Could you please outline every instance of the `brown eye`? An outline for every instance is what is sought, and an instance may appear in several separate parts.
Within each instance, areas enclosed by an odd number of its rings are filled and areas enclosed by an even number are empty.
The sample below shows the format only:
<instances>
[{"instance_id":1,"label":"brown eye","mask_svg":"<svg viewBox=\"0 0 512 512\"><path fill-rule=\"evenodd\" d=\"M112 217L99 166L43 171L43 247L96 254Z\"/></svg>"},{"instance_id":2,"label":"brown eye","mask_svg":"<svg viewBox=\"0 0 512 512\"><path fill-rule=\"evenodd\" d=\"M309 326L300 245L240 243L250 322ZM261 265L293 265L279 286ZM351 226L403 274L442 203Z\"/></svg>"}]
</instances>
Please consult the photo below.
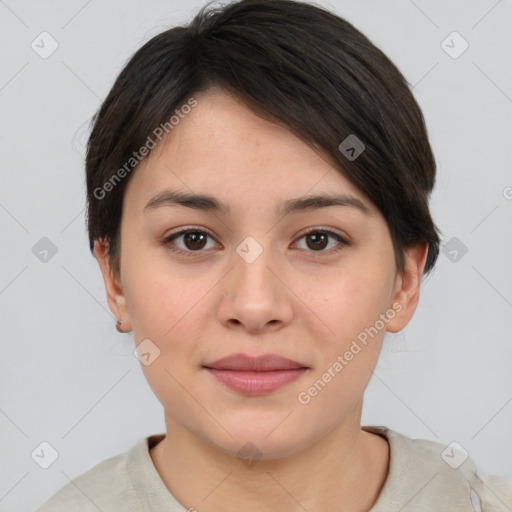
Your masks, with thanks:
<instances>
[{"instance_id":1,"label":"brown eye","mask_svg":"<svg viewBox=\"0 0 512 512\"><path fill-rule=\"evenodd\" d=\"M184 243L187 248L194 250L202 249L206 243L207 235L201 232L192 231L184 234Z\"/></svg>"},{"instance_id":2,"label":"brown eye","mask_svg":"<svg viewBox=\"0 0 512 512\"><path fill-rule=\"evenodd\" d=\"M175 233L165 238L163 242L170 250L180 253L205 252L202 250L206 247L209 238L213 240L213 238L205 231L194 229L186 229ZM212 246L216 246L215 242Z\"/></svg>"},{"instance_id":3,"label":"brown eye","mask_svg":"<svg viewBox=\"0 0 512 512\"><path fill-rule=\"evenodd\" d=\"M339 234L330 230L317 228L302 235L299 240L305 239L306 243L305 249L309 252L325 253L329 254L340 250L349 245L349 243ZM331 247L326 250L326 249L331 242ZM333 238L336 243L332 244Z\"/></svg>"},{"instance_id":4,"label":"brown eye","mask_svg":"<svg viewBox=\"0 0 512 512\"><path fill-rule=\"evenodd\" d=\"M312 232L314 233L307 234L306 237L308 247L315 250L320 250L324 249L328 244L328 240L329 236L324 232Z\"/></svg>"}]
</instances>

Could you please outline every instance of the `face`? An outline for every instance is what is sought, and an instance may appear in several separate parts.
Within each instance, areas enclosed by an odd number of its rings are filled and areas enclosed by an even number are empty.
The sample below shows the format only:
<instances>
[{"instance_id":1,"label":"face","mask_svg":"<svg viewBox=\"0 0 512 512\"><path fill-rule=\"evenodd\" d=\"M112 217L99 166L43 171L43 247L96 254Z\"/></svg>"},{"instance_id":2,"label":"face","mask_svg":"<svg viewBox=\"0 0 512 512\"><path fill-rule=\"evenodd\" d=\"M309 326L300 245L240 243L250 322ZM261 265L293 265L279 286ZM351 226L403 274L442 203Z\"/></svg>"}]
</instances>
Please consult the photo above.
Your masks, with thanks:
<instances>
[{"instance_id":1,"label":"face","mask_svg":"<svg viewBox=\"0 0 512 512\"><path fill-rule=\"evenodd\" d=\"M198 103L174 128L168 138L136 169L125 191L121 229L121 273L114 285L104 271L111 308L134 332L136 344L145 343L146 363L142 367L149 384L164 407L167 419L227 453L236 453L248 440L256 445L266 459L285 456L309 446L347 424L358 421L362 395L376 363L385 331L399 330L413 314L404 289L415 284L397 275L391 237L385 220L369 199L338 172L329 162L285 128L258 117L227 93L211 90L194 96ZM268 355L278 356L294 362L288 366L275 358L257 372L214 364L219 359L240 354L253 358ZM210 196L211 201L175 202L177 193ZM340 196L336 205L304 200L318 195ZM418 269L425 258L417 257Z\"/></svg>"}]
</instances>

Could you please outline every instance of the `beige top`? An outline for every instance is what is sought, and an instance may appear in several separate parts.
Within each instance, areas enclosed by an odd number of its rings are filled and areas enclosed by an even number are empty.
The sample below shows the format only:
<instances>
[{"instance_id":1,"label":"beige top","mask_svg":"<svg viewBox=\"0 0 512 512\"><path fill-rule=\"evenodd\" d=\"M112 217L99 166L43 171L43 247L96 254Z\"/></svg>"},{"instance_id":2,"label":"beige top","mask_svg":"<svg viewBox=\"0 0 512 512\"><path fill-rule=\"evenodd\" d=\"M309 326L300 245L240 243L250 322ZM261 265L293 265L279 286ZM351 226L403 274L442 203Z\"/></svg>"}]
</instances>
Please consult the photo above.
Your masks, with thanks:
<instances>
[{"instance_id":1,"label":"beige top","mask_svg":"<svg viewBox=\"0 0 512 512\"><path fill-rule=\"evenodd\" d=\"M512 512L512 480L499 477L482 477L478 475L473 462L462 453L438 443L426 440L413 439L382 426L363 426L362 429L382 436L388 441L390 448L390 461L388 475L377 501L369 512ZM175 499L159 475L148 451L166 435L159 434L140 439L131 450L101 462L66 485L35 512L155 512L159 511L174 512L184 512L188 510Z\"/></svg>"}]
</instances>

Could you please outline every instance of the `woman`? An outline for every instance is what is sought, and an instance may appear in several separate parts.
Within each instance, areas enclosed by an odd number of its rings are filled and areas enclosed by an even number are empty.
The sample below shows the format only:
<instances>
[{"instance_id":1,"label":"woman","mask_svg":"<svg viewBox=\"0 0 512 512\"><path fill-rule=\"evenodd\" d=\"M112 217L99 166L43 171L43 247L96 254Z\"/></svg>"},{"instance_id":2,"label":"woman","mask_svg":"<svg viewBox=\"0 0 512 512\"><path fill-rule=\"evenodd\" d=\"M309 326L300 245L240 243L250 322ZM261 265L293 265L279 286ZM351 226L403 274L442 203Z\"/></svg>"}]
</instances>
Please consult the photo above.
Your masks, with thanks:
<instances>
[{"instance_id":1,"label":"woman","mask_svg":"<svg viewBox=\"0 0 512 512\"><path fill-rule=\"evenodd\" d=\"M136 510L261 511L265 510L426 511L504 511L512 509L512 484L500 478L481 478L468 455L456 447L411 438L382 426L361 426L362 396L376 365L385 333L401 331L412 318L418 302L421 278L433 269L439 250L439 236L427 203L435 181L435 163L420 110L400 72L380 50L346 21L314 5L283 0L247 0L200 12L188 26L169 29L147 42L126 65L96 116L87 151L88 227L91 247L103 274L108 301L120 332L133 332L144 374L165 411L166 433L143 438L131 451L100 463L61 490L39 510Z\"/></svg>"}]
</instances>

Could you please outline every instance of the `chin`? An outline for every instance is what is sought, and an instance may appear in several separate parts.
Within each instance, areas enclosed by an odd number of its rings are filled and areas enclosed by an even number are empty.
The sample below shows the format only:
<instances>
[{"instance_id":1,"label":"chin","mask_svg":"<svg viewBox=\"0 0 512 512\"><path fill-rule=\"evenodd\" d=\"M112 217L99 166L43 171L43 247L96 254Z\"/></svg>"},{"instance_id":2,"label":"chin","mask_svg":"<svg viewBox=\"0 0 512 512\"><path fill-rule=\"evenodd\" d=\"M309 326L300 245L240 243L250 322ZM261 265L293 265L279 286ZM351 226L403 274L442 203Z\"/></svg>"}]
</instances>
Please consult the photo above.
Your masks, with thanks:
<instances>
[{"instance_id":1,"label":"chin","mask_svg":"<svg viewBox=\"0 0 512 512\"><path fill-rule=\"evenodd\" d=\"M240 458L251 457L255 459L268 460L281 459L292 455L312 444L324 434L321 432L308 430L303 423L291 419L293 412L289 418L283 421L287 414L282 412L262 415L260 410L251 414L241 415L228 421L224 418L219 418L219 422L224 426L231 436L221 428L206 431L196 432L204 440L226 454Z\"/></svg>"},{"instance_id":2,"label":"chin","mask_svg":"<svg viewBox=\"0 0 512 512\"><path fill-rule=\"evenodd\" d=\"M256 462L259 460L276 460L285 458L296 453L309 444L304 439L298 439L294 436L288 433L282 436L268 437L260 433L257 435L251 436L251 435L218 440L214 439L209 439L216 448L231 456L235 456L243 462L248 460Z\"/></svg>"}]
</instances>

